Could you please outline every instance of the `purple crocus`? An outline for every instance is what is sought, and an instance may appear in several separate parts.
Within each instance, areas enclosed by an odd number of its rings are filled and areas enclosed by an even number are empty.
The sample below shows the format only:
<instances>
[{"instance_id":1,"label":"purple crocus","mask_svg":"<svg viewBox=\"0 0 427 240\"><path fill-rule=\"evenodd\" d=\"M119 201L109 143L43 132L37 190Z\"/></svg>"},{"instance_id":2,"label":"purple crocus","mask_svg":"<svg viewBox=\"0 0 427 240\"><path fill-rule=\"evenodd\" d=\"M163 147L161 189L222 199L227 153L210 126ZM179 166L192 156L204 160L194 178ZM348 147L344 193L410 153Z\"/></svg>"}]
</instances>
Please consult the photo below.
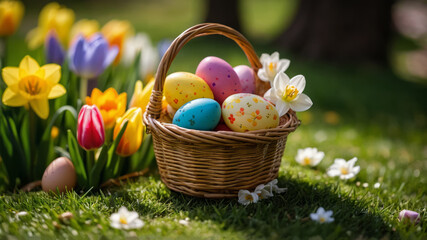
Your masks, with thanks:
<instances>
[{"instance_id":1,"label":"purple crocus","mask_svg":"<svg viewBox=\"0 0 427 240\"><path fill-rule=\"evenodd\" d=\"M50 31L47 36L45 42L45 54L47 63L55 63L61 65L63 64L65 56L65 51L61 44L55 31Z\"/></svg>"},{"instance_id":2,"label":"purple crocus","mask_svg":"<svg viewBox=\"0 0 427 240\"><path fill-rule=\"evenodd\" d=\"M170 46L172 42L172 41L168 39L164 39L160 41L157 45L157 46L159 53L160 58L164 57L163 56L166 52Z\"/></svg>"},{"instance_id":3,"label":"purple crocus","mask_svg":"<svg viewBox=\"0 0 427 240\"><path fill-rule=\"evenodd\" d=\"M420 220L420 216L418 212L413 211L409 210L402 210L399 214L398 218L399 220L400 221L413 223L418 224Z\"/></svg>"},{"instance_id":4,"label":"purple crocus","mask_svg":"<svg viewBox=\"0 0 427 240\"><path fill-rule=\"evenodd\" d=\"M104 71L114 60L119 50L116 46L110 47L108 43L104 37L100 34L96 34L88 40L81 36L78 36L76 40L73 43L69 50L70 65L70 69L77 75L85 79L92 79L97 77L104 72Z\"/></svg>"}]
</instances>

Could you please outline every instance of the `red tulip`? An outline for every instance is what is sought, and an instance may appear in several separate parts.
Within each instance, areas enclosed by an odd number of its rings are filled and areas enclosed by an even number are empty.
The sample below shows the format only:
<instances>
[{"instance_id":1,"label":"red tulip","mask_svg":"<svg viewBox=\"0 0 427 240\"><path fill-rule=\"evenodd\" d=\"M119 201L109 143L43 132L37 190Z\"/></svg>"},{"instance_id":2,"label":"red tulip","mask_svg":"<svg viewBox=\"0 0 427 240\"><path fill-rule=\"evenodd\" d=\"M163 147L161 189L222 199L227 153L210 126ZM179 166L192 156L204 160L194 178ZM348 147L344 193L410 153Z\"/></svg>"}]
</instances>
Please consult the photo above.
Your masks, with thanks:
<instances>
[{"instance_id":1,"label":"red tulip","mask_svg":"<svg viewBox=\"0 0 427 240\"><path fill-rule=\"evenodd\" d=\"M90 105L84 105L81 109L79 113L78 120L77 139L80 146L87 150L91 150L96 149L102 146L104 142L105 138L104 123L100 112L96 105L88 106Z\"/></svg>"}]
</instances>

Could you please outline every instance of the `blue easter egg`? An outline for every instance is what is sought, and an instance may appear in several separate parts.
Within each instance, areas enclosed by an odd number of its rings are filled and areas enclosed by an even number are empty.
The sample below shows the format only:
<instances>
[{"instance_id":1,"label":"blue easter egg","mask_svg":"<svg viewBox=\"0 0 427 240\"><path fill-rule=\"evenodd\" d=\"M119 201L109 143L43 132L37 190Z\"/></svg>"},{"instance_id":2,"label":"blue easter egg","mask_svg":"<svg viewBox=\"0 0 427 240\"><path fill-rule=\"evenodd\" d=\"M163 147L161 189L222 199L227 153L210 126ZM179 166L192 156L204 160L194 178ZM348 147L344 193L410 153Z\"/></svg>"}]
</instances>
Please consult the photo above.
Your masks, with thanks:
<instances>
[{"instance_id":1,"label":"blue easter egg","mask_svg":"<svg viewBox=\"0 0 427 240\"><path fill-rule=\"evenodd\" d=\"M199 130L205 130L209 131L214 129L218 124L221 117L221 108L218 102L212 99L206 98L200 98L188 102L179 108L174 116L173 120L173 124L177 125L184 128Z\"/></svg>"}]
</instances>

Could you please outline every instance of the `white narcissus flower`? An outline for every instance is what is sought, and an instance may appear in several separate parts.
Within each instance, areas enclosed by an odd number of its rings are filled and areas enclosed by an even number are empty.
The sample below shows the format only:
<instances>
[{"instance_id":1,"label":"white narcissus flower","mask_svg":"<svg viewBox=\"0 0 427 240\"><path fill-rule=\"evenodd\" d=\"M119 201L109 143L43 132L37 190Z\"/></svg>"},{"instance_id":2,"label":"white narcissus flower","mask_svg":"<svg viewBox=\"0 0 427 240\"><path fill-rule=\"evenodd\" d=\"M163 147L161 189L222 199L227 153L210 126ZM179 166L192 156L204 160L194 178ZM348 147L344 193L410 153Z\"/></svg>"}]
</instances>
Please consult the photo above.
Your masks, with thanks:
<instances>
[{"instance_id":1,"label":"white narcissus flower","mask_svg":"<svg viewBox=\"0 0 427 240\"><path fill-rule=\"evenodd\" d=\"M145 47L141 52L140 62L139 69L140 76L142 79L146 79L147 81L152 77L154 77L157 67L159 60L159 55L158 51L156 47L154 47L150 44Z\"/></svg>"},{"instance_id":2,"label":"white narcissus flower","mask_svg":"<svg viewBox=\"0 0 427 240\"><path fill-rule=\"evenodd\" d=\"M241 190L238 192L238 196L239 200L238 201L240 204L247 205L251 203L256 203L259 199L258 194L254 192L252 192L252 193L247 190Z\"/></svg>"},{"instance_id":3,"label":"white narcissus flower","mask_svg":"<svg viewBox=\"0 0 427 240\"><path fill-rule=\"evenodd\" d=\"M133 211L129 211L126 207L122 206L118 211L117 213L113 213L110 217L111 224L110 222L111 227L118 229L135 229L140 228L144 226L144 222L140 219L138 213Z\"/></svg>"},{"instance_id":4,"label":"white narcissus flower","mask_svg":"<svg viewBox=\"0 0 427 240\"><path fill-rule=\"evenodd\" d=\"M342 179L346 180L350 179L354 177L358 174L360 170L360 166L354 166L355 162L356 164L357 158L355 157L348 161L338 158L340 159L335 159L334 163L330 166L327 172L328 176L334 177L338 176Z\"/></svg>"},{"instance_id":5,"label":"white narcissus flower","mask_svg":"<svg viewBox=\"0 0 427 240\"><path fill-rule=\"evenodd\" d=\"M312 213L310 214L310 218L314 221L315 221L319 223L329 223L334 221L334 218L331 217L333 213L333 210L325 211L323 207L319 207L316 213Z\"/></svg>"},{"instance_id":6,"label":"white narcissus flower","mask_svg":"<svg viewBox=\"0 0 427 240\"><path fill-rule=\"evenodd\" d=\"M275 77L278 73L285 72L289 66L290 64L290 60L286 59L279 59L279 54L277 51L270 55L263 53L260 58L260 61L263 67L258 70L258 77L263 81L270 81L270 84L273 85L272 83Z\"/></svg>"},{"instance_id":7,"label":"white narcissus flower","mask_svg":"<svg viewBox=\"0 0 427 240\"><path fill-rule=\"evenodd\" d=\"M318 165L324 157L325 156L324 152L318 151L318 149L316 148L307 148L303 149L298 149L297 156L296 154L295 160L300 164L304 166L308 165L313 167Z\"/></svg>"},{"instance_id":8,"label":"white narcissus flower","mask_svg":"<svg viewBox=\"0 0 427 240\"><path fill-rule=\"evenodd\" d=\"M259 184L254 191L258 196L260 200L265 199L266 199L273 196L273 194L271 190L271 186L267 186L263 184Z\"/></svg>"},{"instance_id":9,"label":"white narcissus flower","mask_svg":"<svg viewBox=\"0 0 427 240\"><path fill-rule=\"evenodd\" d=\"M287 75L283 73L278 73L275 78L272 87L265 93L264 98L265 98L275 104L280 117L284 115L291 109L297 112L304 111L310 108L313 104L310 98L306 95L302 93L305 87L306 83L304 76L298 75L290 79Z\"/></svg>"},{"instance_id":10,"label":"white narcissus flower","mask_svg":"<svg viewBox=\"0 0 427 240\"><path fill-rule=\"evenodd\" d=\"M275 179L271 181L265 185L265 189L266 189L272 194L274 193L272 192L281 193L286 192L287 188L279 188L277 185L278 181L279 180Z\"/></svg>"},{"instance_id":11,"label":"white narcissus flower","mask_svg":"<svg viewBox=\"0 0 427 240\"><path fill-rule=\"evenodd\" d=\"M132 65L135 60L138 53L144 50L148 47L151 47L151 41L148 35L144 33L138 33L138 34L132 37L127 38L124 45L122 58L121 59L124 65L128 66Z\"/></svg>"}]
</instances>

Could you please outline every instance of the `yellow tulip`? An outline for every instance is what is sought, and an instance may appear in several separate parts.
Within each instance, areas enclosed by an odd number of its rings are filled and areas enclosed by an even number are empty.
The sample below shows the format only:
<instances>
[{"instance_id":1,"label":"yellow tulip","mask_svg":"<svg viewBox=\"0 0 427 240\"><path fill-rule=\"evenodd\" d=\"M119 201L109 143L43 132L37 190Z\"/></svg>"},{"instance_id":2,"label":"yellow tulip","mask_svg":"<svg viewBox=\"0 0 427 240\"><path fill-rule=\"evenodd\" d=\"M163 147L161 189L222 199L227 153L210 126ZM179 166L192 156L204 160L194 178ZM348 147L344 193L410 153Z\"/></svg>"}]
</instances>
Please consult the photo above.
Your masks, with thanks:
<instances>
[{"instance_id":1,"label":"yellow tulip","mask_svg":"<svg viewBox=\"0 0 427 240\"><path fill-rule=\"evenodd\" d=\"M83 19L75 23L71 29L71 30L70 38L72 42L80 33L83 37L87 38L90 38L93 34L99 31L99 25L98 21L94 20Z\"/></svg>"},{"instance_id":2,"label":"yellow tulip","mask_svg":"<svg viewBox=\"0 0 427 240\"><path fill-rule=\"evenodd\" d=\"M58 83L61 77L61 67L56 64L47 64L41 67L39 65L34 59L29 56L25 56L20 63L19 67L7 67L3 68L2 73L3 79L8 86L4 92L2 97L2 101L5 105L14 107L23 106L30 106L39 117L43 119L47 118L49 114L49 106L48 99L53 99L61 96L66 93L66 89Z\"/></svg>"},{"instance_id":3,"label":"yellow tulip","mask_svg":"<svg viewBox=\"0 0 427 240\"><path fill-rule=\"evenodd\" d=\"M118 94L114 88L108 88L105 92L101 92L98 88L93 89L90 97L86 97L86 105L96 105L100 111L104 121L105 129L109 129L113 128L117 118L121 116L125 113L127 100L127 94L125 93Z\"/></svg>"},{"instance_id":4,"label":"yellow tulip","mask_svg":"<svg viewBox=\"0 0 427 240\"><path fill-rule=\"evenodd\" d=\"M49 31L54 30L63 46L68 46L70 30L73 24L75 16L73 10L64 7L55 2L47 4L40 13L38 27L32 30L27 34L27 38L28 44L30 49L34 49L42 45Z\"/></svg>"},{"instance_id":5,"label":"yellow tulip","mask_svg":"<svg viewBox=\"0 0 427 240\"><path fill-rule=\"evenodd\" d=\"M142 113L144 113L148 104L154 84L155 81L152 79L143 89L142 85L143 85L141 81L137 81L135 85L135 89L132 97L130 101L129 107L138 107L142 109Z\"/></svg>"},{"instance_id":6,"label":"yellow tulip","mask_svg":"<svg viewBox=\"0 0 427 240\"><path fill-rule=\"evenodd\" d=\"M0 4L0 37L5 36L9 36L13 34L15 32L19 25L22 19L24 12L24 7L22 3L18 1L1 1Z\"/></svg>"},{"instance_id":7,"label":"yellow tulip","mask_svg":"<svg viewBox=\"0 0 427 240\"><path fill-rule=\"evenodd\" d=\"M141 145L143 137L144 131L144 126L142 120L142 112L141 108L135 108L131 108L121 117L117 119L115 128L114 129L114 139L115 139L123 126L127 119L128 123L127 127L122 137L116 150L116 153L121 156L130 156L138 150Z\"/></svg>"},{"instance_id":8,"label":"yellow tulip","mask_svg":"<svg viewBox=\"0 0 427 240\"><path fill-rule=\"evenodd\" d=\"M112 46L116 46L119 48L119 52L114 62L114 64L118 64L119 60L120 62L121 55L123 51L123 46L125 41L128 36L133 34L133 28L129 21L112 20L107 23L104 26L101 30L102 33L109 43L110 47Z\"/></svg>"}]
</instances>

